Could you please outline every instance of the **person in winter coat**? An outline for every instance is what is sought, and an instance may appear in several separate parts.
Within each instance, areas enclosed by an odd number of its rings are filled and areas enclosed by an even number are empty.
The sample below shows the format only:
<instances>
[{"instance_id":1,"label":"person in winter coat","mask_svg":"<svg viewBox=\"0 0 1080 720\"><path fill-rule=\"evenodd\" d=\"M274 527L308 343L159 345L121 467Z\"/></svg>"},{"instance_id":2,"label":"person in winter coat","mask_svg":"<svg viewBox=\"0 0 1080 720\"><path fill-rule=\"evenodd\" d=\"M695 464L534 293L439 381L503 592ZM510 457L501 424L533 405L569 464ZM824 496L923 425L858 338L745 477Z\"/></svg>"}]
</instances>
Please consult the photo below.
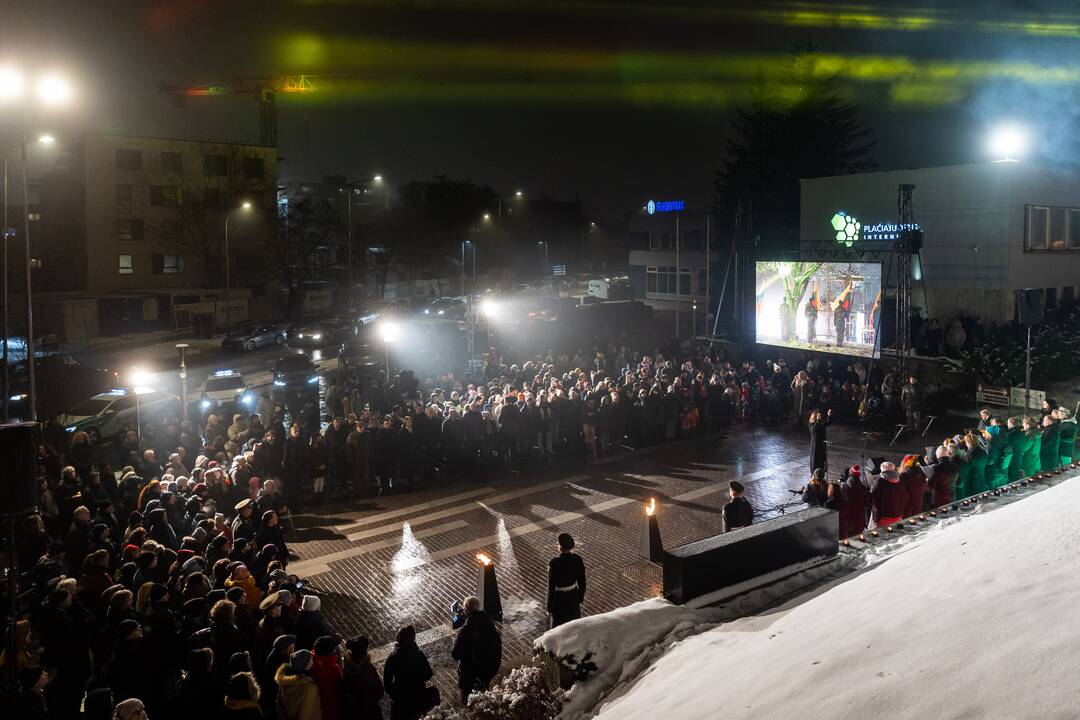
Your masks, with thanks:
<instances>
[{"instance_id":1,"label":"person in winter coat","mask_svg":"<svg viewBox=\"0 0 1080 720\"><path fill-rule=\"evenodd\" d=\"M841 490L844 500L844 508L841 514L841 539L862 533L866 528L870 498L869 490L862 478L862 470L857 464L849 469L847 476L841 486Z\"/></svg>"},{"instance_id":2,"label":"person in winter coat","mask_svg":"<svg viewBox=\"0 0 1080 720\"><path fill-rule=\"evenodd\" d=\"M311 670L311 674L314 679L319 692L323 720L342 720L342 692L343 670L337 654L338 640L331 636L322 636L315 641L314 652Z\"/></svg>"},{"instance_id":3,"label":"person in winter coat","mask_svg":"<svg viewBox=\"0 0 1080 720\"><path fill-rule=\"evenodd\" d=\"M263 660L256 676L260 691L260 706L265 717L270 718L275 717L277 693L276 675L279 669L286 665L295 650L296 637L292 635L281 635L275 639L271 651Z\"/></svg>"},{"instance_id":4,"label":"person in winter coat","mask_svg":"<svg viewBox=\"0 0 1080 720\"><path fill-rule=\"evenodd\" d=\"M251 672L238 672L231 677L225 687L224 708L223 720L260 720L263 716L259 703L260 695L259 688Z\"/></svg>"},{"instance_id":5,"label":"person in winter coat","mask_svg":"<svg viewBox=\"0 0 1080 720\"><path fill-rule=\"evenodd\" d=\"M873 527L884 527L900 521L903 517L907 506L908 498L907 489L902 485L894 464L889 462L883 462L880 466L881 472L871 490Z\"/></svg>"},{"instance_id":6,"label":"person in winter coat","mask_svg":"<svg viewBox=\"0 0 1080 720\"><path fill-rule=\"evenodd\" d=\"M367 638L363 636L346 641L346 655L344 659L342 688L345 720L383 720L383 715L379 704L385 692L382 681L368 654L369 644Z\"/></svg>"},{"instance_id":7,"label":"person in winter coat","mask_svg":"<svg viewBox=\"0 0 1080 720\"><path fill-rule=\"evenodd\" d=\"M501 637L490 617L480 608L480 599L475 596L469 596L463 600L463 606L466 617L465 623L459 631L451 652L451 657L458 661L458 686L461 692L462 704L466 704L469 696L474 691L485 691L501 665L502 648Z\"/></svg>"},{"instance_id":8,"label":"person in winter coat","mask_svg":"<svg viewBox=\"0 0 1080 720\"><path fill-rule=\"evenodd\" d=\"M313 661L309 650L300 649L290 655L288 663L281 666L274 675L277 686L276 707L276 717L280 720L322 720L322 709L319 690L310 673Z\"/></svg>"},{"instance_id":9,"label":"person in winter coat","mask_svg":"<svg viewBox=\"0 0 1080 720\"><path fill-rule=\"evenodd\" d=\"M216 602L213 606L210 613L210 641L214 654L212 671L217 675L222 683L228 678L227 665L233 654L243 651L246 646L244 638L235 622L236 605L227 598Z\"/></svg>"},{"instance_id":10,"label":"person in winter coat","mask_svg":"<svg viewBox=\"0 0 1080 720\"><path fill-rule=\"evenodd\" d=\"M349 434L346 440L346 457L350 474L351 494L354 499L367 491L371 476L372 442L371 433L367 432L364 421L355 422L355 431Z\"/></svg>"},{"instance_id":11,"label":"person in winter coat","mask_svg":"<svg viewBox=\"0 0 1080 720\"><path fill-rule=\"evenodd\" d=\"M243 589L249 609L254 610L258 609L263 599L263 592L256 584L255 578L244 564L239 564L233 570L232 574L225 582L225 587L227 590L235 587Z\"/></svg>"},{"instance_id":12,"label":"person in winter coat","mask_svg":"<svg viewBox=\"0 0 1080 720\"><path fill-rule=\"evenodd\" d=\"M394 647L385 663L383 678L385 688L391 699L391 720L417 720L432 707L431 692L425 685L432 678L433 673L427 658L415 642L415 630L412 625L399 628Z\"/></svg>"},{"instance_id":13,"label":"person in winter coat","mask_svg":"<svg viewBox=\"0 0 1080 720\"><path fill-rule=\"evenodd\" d=\"M295 623L296 641L297 648L309 650L313 648L316 640L321 637L335 634L332 629L325 620L321 611L321 599L314 595L304 595L301 604L301 609Z\"/></svg>"},{"instance_id":14,"label":"person in winter coat","mask_svg":"<svg viewBox=\"0 0 1080 720\"><path fill-rule=\"evenodd\" d=\"M908 455L903 458L899 474L901 483L906 489L908 497L904 514L907 518L922 512L927 484L926 476L917 463L917 455Z\"/></svg>"},{"instance_id":15,"label":"person in winter coat","mask_svg":"<svg viewBox=\"0 0 1080 720\"><path fill-rule=\"evenodd\" d=\"M920 467L926 476L931 495L931 507L939 507L951 503L954 498L954 484L959 472L960 462L951 456L948 449L943 446L937 449L935 462Z\"/></svg>"},{"instance_id":16,"label":"person in winter coat","mask_svg":"<svg viewBox=\"0 0 1080 720\"><path fill-rule=\"evenodd\" d=\"M260 549L269 544L277 548L276 559L281 562L284 568L288 562L288 552L278 513L273 510L267 510L262 513L262 525L255 536L256 548Z\"/></svg>"}]
</instances>

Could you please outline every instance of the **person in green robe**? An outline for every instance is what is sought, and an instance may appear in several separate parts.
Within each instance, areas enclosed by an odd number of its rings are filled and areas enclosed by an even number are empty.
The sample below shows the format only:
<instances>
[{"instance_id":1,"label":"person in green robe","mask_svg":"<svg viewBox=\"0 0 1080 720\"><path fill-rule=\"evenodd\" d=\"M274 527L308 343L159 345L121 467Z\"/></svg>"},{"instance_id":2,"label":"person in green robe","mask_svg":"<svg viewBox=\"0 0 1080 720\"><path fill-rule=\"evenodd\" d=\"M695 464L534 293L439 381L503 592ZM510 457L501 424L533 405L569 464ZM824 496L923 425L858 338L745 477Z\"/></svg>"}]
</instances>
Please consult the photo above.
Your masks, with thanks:
<instances>
[{"instance_id":1,"label":"person in green robe","mask_svg":"<svg viewBox=\"0 0 1080 720\"><path fill-rule=\"evenodd\" d=\"M972 433L967 433L963 439L967 448L968 469L963 497L968 497L984 492L988 489L985 483L985 474L988 457L987 451L983 449L980 438Z\"/></svg>"},{"instance_id":2,"label":"person in green robe","mask_svg":"<svg viewBox=\"0 0 1080 720\"><path fill-rule=\"evenodd\" d=\"M1024 455L1029 443L1021 425L1020 418L1012 417L1007 420L1008 430L1006 436L1006 442L1011 450L1011 458L1008 463L1006 472L1007 482L1014 482L1020 479L1023 472L1023 463Z\"/></svg>"},{"instance_id":3,"label":"person in green robe","mask_svg":"<svg viewBox=\"0 0 1080 720\"><path fill-rule=\"evenodd\" d=\"M1059 444L1058 448L1059 458L1059 464L1062 466L1067 465L1073 462L1075 441L1077 426L1076 420L1071 416L1071 412L1067 409L1062 407L1055 411L1060 420L1059 433Z\"/></svg>"},{"instance_id":4,"label":"person in green robe","mask_svg":"<svg viewBox=\"0 0 1080 720\"><path fill-rule=\"evenodd\" d=\"M1037 426L1036 422L1029 417L1025 417L1022 422L1023 432L1027 440L1023 457L1023 476L1031 477L1041 472L1041 449L1042 433L1041 428Z\"/></svg>"},{"instance_id":5,"label":"person in green robe","mask_svg":"<svg viewBox=\"0 0 1080 720\"><path fill-rule=\"evenodd\" d=\"M1043 417L1042 426L1042 440L1040 454L1041 467L1044 471L1055 470L1059 465L1059 455L1060 425L1055 412Z\"/></svg>"},{"instance_id":6,"label":"person in green robe","mask_svg":"<svg viewBox=\"0 0 1080 720\"><path fill-rule=\"evenodd\" d=\"M1003 481L998 479L1000 474L1003 478L1007 472L1007 462L1003 458L1003 451L1006 445L1003 426L992 424L982 431L988 443L987 454L983 484L986 490L996 489ZM1011 460L1011 451L1009 457Z\"/></svg>"}]
</instances>

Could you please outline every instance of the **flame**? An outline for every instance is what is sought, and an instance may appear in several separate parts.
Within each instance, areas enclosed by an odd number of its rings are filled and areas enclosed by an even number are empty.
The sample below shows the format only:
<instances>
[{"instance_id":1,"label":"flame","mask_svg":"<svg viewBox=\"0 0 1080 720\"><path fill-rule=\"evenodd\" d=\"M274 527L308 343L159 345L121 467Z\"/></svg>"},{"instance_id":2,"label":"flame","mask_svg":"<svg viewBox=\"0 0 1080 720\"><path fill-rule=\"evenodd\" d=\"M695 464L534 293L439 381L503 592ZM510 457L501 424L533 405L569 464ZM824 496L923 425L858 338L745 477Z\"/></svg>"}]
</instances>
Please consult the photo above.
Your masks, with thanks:
<instances>
[{"instance_id":1,"label":"flame","mask_svg":"<svg viewBox=\"0 0 1080 720\"><path fill-rule=\"evenodd\" d=\"M651 516L655 513L656 507L656 503L655 498L650 498L649 503L645 505L645 511L646 515Z\"/></svg>"},{"instance_id":2,"label":"flame","mask_svg":"<svg viewBox=\"0 0 1080 720\"><path fill-rule=\"evenodd\" d=\"M476 556L480 563L485 566L488 566L492 564L492 559L484 553L478 553Z\"/></svg>"}]
</instances>

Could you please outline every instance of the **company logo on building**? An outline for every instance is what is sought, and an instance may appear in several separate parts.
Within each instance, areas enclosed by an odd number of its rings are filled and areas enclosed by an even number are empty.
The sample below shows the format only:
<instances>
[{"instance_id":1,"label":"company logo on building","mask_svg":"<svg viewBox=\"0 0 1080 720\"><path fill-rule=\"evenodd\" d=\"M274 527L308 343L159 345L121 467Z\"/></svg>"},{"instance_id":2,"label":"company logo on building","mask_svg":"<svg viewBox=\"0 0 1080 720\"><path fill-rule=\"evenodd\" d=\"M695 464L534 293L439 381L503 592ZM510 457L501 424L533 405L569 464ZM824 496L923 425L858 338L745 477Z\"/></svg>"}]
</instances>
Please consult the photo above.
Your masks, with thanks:
<instances>
[{"instance_id":1,"label":"company logo on building","mask_svg":"<svg viewBox=\"0 0 1080 720\"><path fill-rule=\"evenodd\" d=\"M921 226L916 223L879 223L868 225L861 224L857 218L843 211L839 211L832 216L830 222L834 230L836 242L850 248L858 241L890 241L899 239L901 234L908 231L921 231Z\"/></svg>"},{"instance_id":2,"label":"company logo on building","mask_svg":"<svg viewBox=\"0 0 1080 720\"><path fill-rule=\"evenodd\" d=\"M649 200L646 206L646 210L649 215L666 212L679 212L685 210L685 204L684 200L660 201Z\"/></svg>"},{"instance_id":3,"label":"company logo on building","mask_svg":"<svg viewBox=\"0 0 1080 720\"><path fill-rule=\"evenodd\" d=\"M843 211L839 211L833 215L830 222L835 232L835 238L838 243L850 248L861 239L861 225L855 217L847 214Z\"/></svg>"}]
</instances>

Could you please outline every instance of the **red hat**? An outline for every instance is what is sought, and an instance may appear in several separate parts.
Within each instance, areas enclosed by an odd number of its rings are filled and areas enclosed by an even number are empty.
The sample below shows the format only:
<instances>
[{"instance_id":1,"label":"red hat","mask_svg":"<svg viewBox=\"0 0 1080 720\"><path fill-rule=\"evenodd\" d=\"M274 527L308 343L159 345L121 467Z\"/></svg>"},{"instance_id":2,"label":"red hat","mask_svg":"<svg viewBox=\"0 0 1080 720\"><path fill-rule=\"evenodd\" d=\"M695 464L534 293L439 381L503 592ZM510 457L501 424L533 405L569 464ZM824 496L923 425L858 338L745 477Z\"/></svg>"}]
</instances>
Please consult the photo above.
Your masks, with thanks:
<instances>
[{"instance_id":1,"label":"red hat","mask_svg":"<svg viewBox=\"0 0 1080 720\"><path fill-rule=\"evenodd\" d=\"M852 475L856 477L861 476L861 469L859 465L854 465L850 467L849 472Z\"/></svg>"},{"instance_id":2,"label":"red hat","mask_svg":"<svg viewBox=\"0 0 1080 720\"><path fill-rule=\"evenodd\" d=\"M207 466L208 469L211 469L219 467L219 463L216 461L210 461Z\"/></svg>"},{"instance_id":3,"label":"red hat","mask_svg":"<svg viewBox=\"0 0 1080 720\"><path fill-rule=\"evenodd\" d=\"M193 494L197 495L204 491L208 490L208 486L204 483L199 482L193 488Z\"/></svg>"}]
</instances>

